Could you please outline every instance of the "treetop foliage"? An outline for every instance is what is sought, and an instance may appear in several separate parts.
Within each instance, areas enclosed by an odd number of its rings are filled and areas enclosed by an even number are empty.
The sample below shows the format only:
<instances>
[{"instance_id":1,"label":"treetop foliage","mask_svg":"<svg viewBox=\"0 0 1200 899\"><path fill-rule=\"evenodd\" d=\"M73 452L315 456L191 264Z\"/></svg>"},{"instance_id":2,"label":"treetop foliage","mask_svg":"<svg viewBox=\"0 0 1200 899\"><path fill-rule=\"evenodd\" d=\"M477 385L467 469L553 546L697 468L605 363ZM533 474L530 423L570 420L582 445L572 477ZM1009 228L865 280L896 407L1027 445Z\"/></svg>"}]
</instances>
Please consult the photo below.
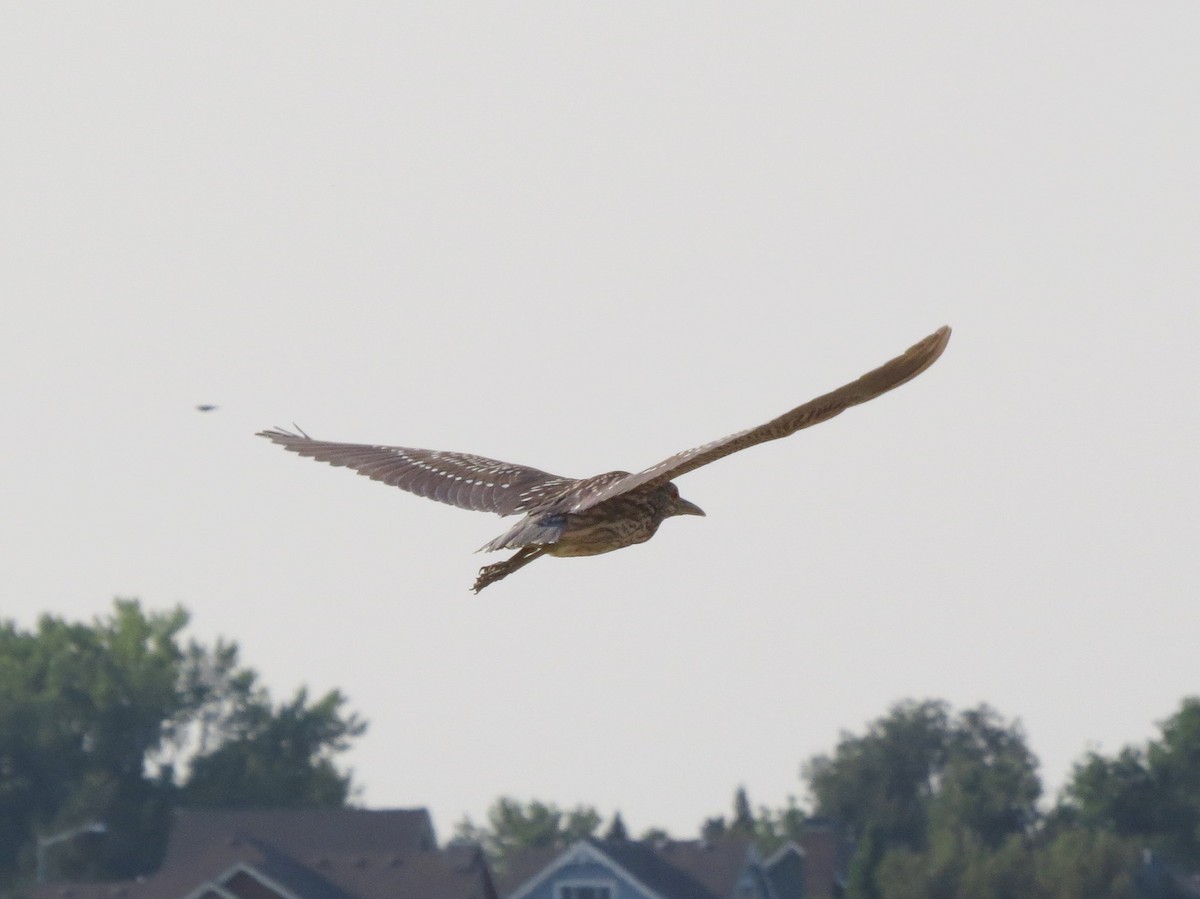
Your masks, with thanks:
<instances>
[{"instance_id":1,"label":"treetop foliage","mask_svg":"<svg viewBox=\"0 0 1200 899\"><path fill-rule=\"evenodd\" d=\"M850 899L953 899L1094 897L1098 899L1178 895L1172 868L1194 872L1200 863L1200 699L1187 699L1180 712L1162 724L1162 739L1142 748L1125 748L1112 760L1093 753L1078 765L1063 797L1047 815L1036 805L1042 791L1035 761L1018 722L1007 722L986 705L954 714L944 701L902 702L860 735L844 735L832 756L815 757L803 769L818 811L847 825L857 844L847 890ZM1164 864L1143 864L1146 848L1161 853Z\"/></svg>"},{"instance_id":2,"label":"treetop foliage","mask_svg":"<svg viewBox=\"0 0 1200 899\"><path fill-rule=\"evenodd\" d=\"M10 621L0 623L0 885L16 883L32 874L36 837L70 830L86 822L103 821L107 832L58 845L49 860L52 874L93 879L128 877L154 869L161 855L172 809L182 804L342 806L351 792L350 776L337 770L332 759L366 728L354 714L344 714L345 698L335 690L312 702L302 687L291 701L276 706L253 670L241 665L237 644L220 641L212 647L181 639L189 617L183 609L147 613L136 600L116 600L112 612L87 625L44 614L28 632Z\"/></svg>"},{"instance_id":3,"label":"treetop foliage","mask_svg":"<svg viewBox=\"0 0 1200 899\"><path fill-rule=\"evenodd\" d=\"M499 797L487 811L487 824L478 826L467 816L455 826L454 840L481 845L494 862L501 866L518 850L526 848L562 848L581 838L593 836L601 823L601 817L593 807L580 805L566 811L551 803L544 803L536 800L524 803L509 797Z\"/></svg>"},{"instance_id":4,"label":"treetop foliage","mask_svg":"<svg viewBox=\"0 0 1200 899\"><path fill-rule=\"evenodd\" d=\"M1126 748L1111 759L1093 753L1077 766L1067 791L1047 814L1038 809L1043 786L1021 727L985 705L957 712L940 700L901 702L859 734L844 733L832 753L811 759L801 768L822 827L839 827L854 848L845 894L851 899L1128 899L1182 895L1174 872L1200 870L1200 699L1190 699L1162 725L1162 738L1142 748ZM502 865L524 846L563 846L579 835L591 834L600 817L588 806L576 808L573 819L553 805L503 798L494 805L483 828L463 821L458 836L480 843ZM699 826L699 835L710 841L750 836L764 858L788 841L802 841L812 819L791 797L782 809L754 808L744 787L734 792L730 814L709 817ZM640 837L655 841L668 838L665 830L653 827ZM1146 865L1145 850L1150 848L1163 862ZM589 822L580 832L563 825L570 820Z\"/></svg>"},{"instance_id":5,"label":"treetop foliage","mask_svg":"<svg viewBox=\"0 0 1200 899\"><path fill-rule=\"evenodd\" d=\"M107 831L56 845L50 865L52 876L82 879L124 878L154 869L164 846L171 810L182 805L222 807L339 807L352 795L352 779L335 761L366 728L337 689L313 699L303 686L286 702L274 703L255 671L241 664L237 644L221 640L210 646L182 639L189 619L183 608L148 613L134 600L116 600L111 613L84 624L44 615L31 631L0 621L0 892L32 876L36 838L103 820ZM847 887L849 899L954 899L1170 896L1177 890L1174 871L1200 871L1200 698L1190 698L1162 724L1159 738L1108 757L1092 751L1077 764L1065 792L1047 813L1039 808L1042 781L1021 727L985 705L957 712L941 700L902 701L859 733L844 733L831 753L814 757L800 768L816 815L840 828L855 847ZM456 839L480 843L500 868L521 848L559 848L597 833L602 821L595 808L499 798L481 826L466 818L456 826ZM735 789L729 814L710 817L699 828L705 839L751 838L763 856L805 835L810 813L790 797L783 808L754 807L744 787ZM625 821L617 812L604 833L607 839L629 839ZM641 839L665 839L666 831L651 827Z\"/></svg>"},{"instance_id":6,"label":"treetop foliage","mask_svg":"<svg viewBox=\"0 0 1200 899\"><path fill-rule=\"evenodd\" d=\"M1075 766L1059 816L1091 829L1109 831L1121 837L1137 838L1143 845L1194 870L1200 869L1200 697L1185 698L1179 711L1161 723L1161 737L1142 747L1126 747L1111 759L1092 752Z\"/></svg>"}]
</instances>

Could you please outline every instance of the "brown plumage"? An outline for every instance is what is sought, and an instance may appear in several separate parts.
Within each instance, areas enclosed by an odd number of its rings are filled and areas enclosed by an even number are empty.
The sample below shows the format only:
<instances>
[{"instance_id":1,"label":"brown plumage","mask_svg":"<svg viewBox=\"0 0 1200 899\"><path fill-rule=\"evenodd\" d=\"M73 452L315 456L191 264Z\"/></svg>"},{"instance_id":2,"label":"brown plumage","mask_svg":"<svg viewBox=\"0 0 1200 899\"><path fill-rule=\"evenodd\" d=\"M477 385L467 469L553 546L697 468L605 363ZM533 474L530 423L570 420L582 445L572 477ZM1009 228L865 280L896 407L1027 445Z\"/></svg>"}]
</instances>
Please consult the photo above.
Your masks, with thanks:
<instances>
[{"instance_id":1,"label":"brown plumage","mask_svg":"<svg viewBox=\"0 0 1200 899\"><path fill-rule=\"evenodd\" d=\"M475 593L543 555L572 556L599 554L649 540L664 519L678 515L704 515L697 506L681 498L672 480L690 471L751 446L788 435L821 422L903 384L929 367L942 353L950 337L950 327L943 327L890 361L846 385L795 408L766 423L677 454L639 473L614 471L583 479L561 477L530 467L468 454L400 447L328 442L280 429L258 432L289 451L333 465L348 467L368 477L424 497L472 510L525 516L507 532L484 546L482 550L518 549L517 553L503 562L483 567L474 585Z\"/></svg>"}]
</instances>

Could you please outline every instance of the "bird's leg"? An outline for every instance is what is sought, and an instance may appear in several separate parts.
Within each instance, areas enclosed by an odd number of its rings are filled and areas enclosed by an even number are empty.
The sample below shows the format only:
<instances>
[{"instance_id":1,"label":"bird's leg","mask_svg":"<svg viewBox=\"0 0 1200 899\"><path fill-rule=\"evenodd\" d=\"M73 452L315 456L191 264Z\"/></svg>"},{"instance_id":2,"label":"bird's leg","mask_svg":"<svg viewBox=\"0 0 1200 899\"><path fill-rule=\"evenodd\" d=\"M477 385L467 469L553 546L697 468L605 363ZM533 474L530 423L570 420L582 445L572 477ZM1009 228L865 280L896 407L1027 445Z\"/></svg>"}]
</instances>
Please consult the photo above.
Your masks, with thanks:
<instances>
[{"instance_id":1,"label":"bird's leg","mask_svg":"<svg viewBox=\"0 0 1200 899\"><path fill-rule=\"evenodd\" d=\"M507 576L537 558L545 552L545 547L540 545L522 547L517 553L502 562L482 567L472 589L476 594L485 587Z\"/></svg>"}]
</instances>

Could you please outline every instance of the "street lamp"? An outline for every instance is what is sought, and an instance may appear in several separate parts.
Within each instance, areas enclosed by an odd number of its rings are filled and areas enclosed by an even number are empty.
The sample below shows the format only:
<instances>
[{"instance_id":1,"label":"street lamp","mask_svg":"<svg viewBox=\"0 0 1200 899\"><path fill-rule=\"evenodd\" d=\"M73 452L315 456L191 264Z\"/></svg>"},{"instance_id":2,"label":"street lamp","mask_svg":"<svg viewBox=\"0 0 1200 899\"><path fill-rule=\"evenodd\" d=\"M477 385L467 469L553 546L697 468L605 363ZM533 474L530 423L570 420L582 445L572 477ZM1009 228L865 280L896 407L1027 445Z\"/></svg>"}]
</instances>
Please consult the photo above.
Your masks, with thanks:
<instances>
[{"instance_id":1,"label":"street lamp","mask_svg":"<svg viewBox=\"0 0 1200 899\"><path fill-rule=\"evenodd\" d=\"M84 824L78 827L49 836L37 838L36 849L36 883L46 883L46 866L48 849L53 846L64 842L84 833L102 834L107 832L107 825L102 820Z\"/></svg>"}]
</instances>

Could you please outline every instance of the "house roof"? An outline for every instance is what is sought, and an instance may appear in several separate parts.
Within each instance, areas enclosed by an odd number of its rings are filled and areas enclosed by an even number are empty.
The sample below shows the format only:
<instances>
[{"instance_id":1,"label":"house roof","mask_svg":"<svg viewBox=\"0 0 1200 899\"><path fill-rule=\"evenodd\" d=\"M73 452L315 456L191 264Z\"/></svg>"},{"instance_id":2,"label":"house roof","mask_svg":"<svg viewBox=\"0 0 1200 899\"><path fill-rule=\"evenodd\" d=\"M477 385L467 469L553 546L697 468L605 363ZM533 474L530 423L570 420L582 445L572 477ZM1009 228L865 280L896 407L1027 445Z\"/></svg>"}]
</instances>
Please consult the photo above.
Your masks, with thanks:
<instances>
[{"instance_id":1,"label":"house roof","mask_svg":"<svg viewBox=\"0 0 1200 899\"><path fill-rule=\"evenodd\" d=\"M162 867L154 874L135 881L95 884L46 884L34 889L32 899L202 899L236 897L278 899L496 899L490 873L480 851L472 846L436 851L431 823L426 810L318 810L232 812L184 811L177 816Z\"/></svg>"},{"instance_id":2,"label":"house roof","mask_svg":"<svg viewBox=\"0 0 1200 899\"><path fill-rule=\"evenodd\" d=\"M655 846L656 851L666 862L687 874L714 895L724 899L732 894L741 874L752 857L751 840L743 838L729 837L712 842L700 840L686 841L666 841Z\"/></svg>"},{"instance_id":3,"label":"house roof","mask_svg":"<svg viewBox=\"0 0 1200 899\"><path fill-rule=\"evenodd\" d=\"M517 854L508 872L498 880L498 891L502 897L521 896L582 854L594 860L598 856L654 893L666 899L726 899L733 894L735 887L751 856L750 842L743 839L728 839L710 843L702 841L669 841L647 842L622 840L606 841L585 839L564 850L529 850Z\"/></svg>"},{"instance_id":4,"label":"house roof","mask_svg":"<svg viewBox=\"0 0 1200 899\"><path fill-rule=\"evenodd\" d=\"M519 888L553 863L563 852L562 847L540 847L538 848L526 848L513 853L507 857L493 863L492 870L498 895L502 897L510 897Z\"/></svg>"},{"instance_id":5,"label":"house roof","mask_svg":"<svg viewBox=\"0 0 1200 899\"><path fill-rule=\"evenodd\" d=\"M490 873L481 851L473 847L467 851L452 847L444 851L421 853L408 856L369 856L359 855L328 859L320 870L323 875L343 888L356 899L397 899L402 896L417 899L497 899Z\"/></svg>"},{"instance_id":6,"label":"house roof","mask_svg":"<svg viewBox=\"0 0 1200 899\"><path fill-rule=\"evenodd\" d=\"M806 895L805 886L805 852L796 842L789 842L781 847L763 862L763 867L766 878L776 899L798 899Z\"/></svg>"},{"instance_id":7,"label":"house roof","mask_svg":"<svg viewBox=\"0 0 1200 899\"><path fill-rule=\"evenodd\" d=\"M164 869L173 865L177 854L192 855L197 847L231 843L238 838L253 839L269 844L289 856L303 862L326 853L340 854L393 852L407 855L437 848L431 818L425 809L368 810L358 809L339 809L203 810L185 809L177 812L163 864Z\"/></svg>"},{"instance_id":8,"label":"house roof","mask_svg":"<svg viewBox=\"0 0 1200 899\"><path fill-rule=\"evenodd\" d=\"M801 835L798 841L804 853L805 896L820 898L834 895L837 885L842 882L853 850L852 844L832 822L812 820Z\"/></svg>"},{"instance_id":9,"label":"house roof","mask_svg":"<svg viewBox=\"0 0 1200 899\"><path fill-rule=\"evenodd\" d=\"M245 892L251 895L266 894L260 889L254 889L253 884L268 885L273 891L276 886L299 899L353 899L355 898L311 869L290 858L269 845L252 841L261 854L259 859L252 863L240 862L226 872L214 872L209 879L214 885L227 889L240 897Z\"/></svg>"}]
</instances>

